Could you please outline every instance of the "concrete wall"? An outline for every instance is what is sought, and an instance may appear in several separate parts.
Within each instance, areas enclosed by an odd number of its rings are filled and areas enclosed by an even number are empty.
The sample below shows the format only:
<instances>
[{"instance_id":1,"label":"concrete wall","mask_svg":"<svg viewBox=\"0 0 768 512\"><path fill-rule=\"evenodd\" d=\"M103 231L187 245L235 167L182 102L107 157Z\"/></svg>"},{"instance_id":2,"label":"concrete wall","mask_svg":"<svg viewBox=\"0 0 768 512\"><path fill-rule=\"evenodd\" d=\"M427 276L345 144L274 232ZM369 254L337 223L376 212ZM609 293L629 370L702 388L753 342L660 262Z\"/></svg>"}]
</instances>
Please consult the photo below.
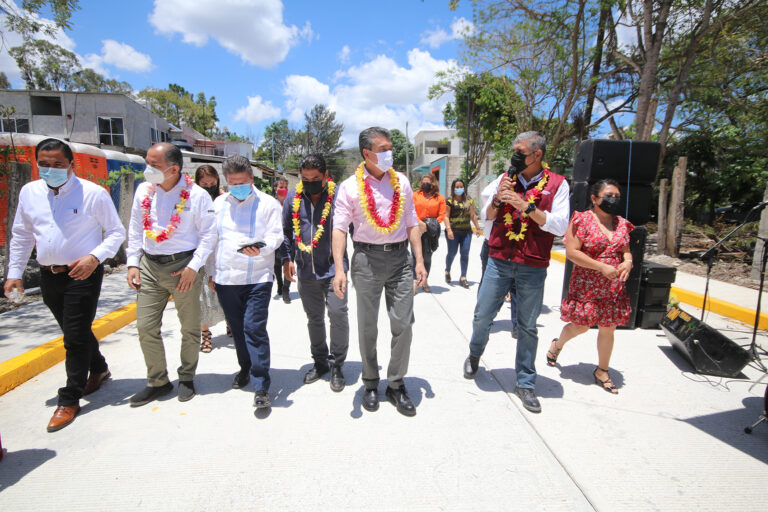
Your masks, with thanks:
<instances>
[{"instance_id":1,"label":"concrete wall","mask_svg":"<svg viewBox=\"0 0 768 512\"><path fill-rule=\"evenodd\" d=\"M125 95L114 94L61 92L35 91L0 91L0 103L15 107L14 118L26 118L30 120L30 133L53 136L87 144L100 145L97 117L119 117L123 119L123 127L125 139L125 146L101 146L110 149L123 150L127 147L145 151L152 145L150 128L165 132L170 128L168 122ZM31 115L31 103L29 98L33 96L57 97L61 99L61 115Z\"/></svg>"}]
</instances>

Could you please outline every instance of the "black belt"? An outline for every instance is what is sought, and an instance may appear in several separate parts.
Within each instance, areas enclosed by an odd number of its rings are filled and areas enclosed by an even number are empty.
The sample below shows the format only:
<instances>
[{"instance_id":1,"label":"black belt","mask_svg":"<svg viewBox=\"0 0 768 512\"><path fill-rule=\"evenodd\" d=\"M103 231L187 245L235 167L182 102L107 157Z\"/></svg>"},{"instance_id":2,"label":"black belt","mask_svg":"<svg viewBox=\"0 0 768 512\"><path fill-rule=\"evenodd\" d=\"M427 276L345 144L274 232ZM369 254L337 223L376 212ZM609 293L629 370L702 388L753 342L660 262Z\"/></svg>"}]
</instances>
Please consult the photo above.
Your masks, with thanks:
<instances>
[{"instance_id":1,"label":"black belt","mask_svg":"<svg viewBox=\"0 0 768 512\"><path fill-rule=\"evenodd\" d=\"M156 263L164 264L172 262L186 258L194 254L195 250L190 250L168 255L153 255L145 252L144 255L150 260Z\"/></svg>"},{"instance_id":2,"label":"black belt","mask_svg":"<svg viewBox=\"0 0 768 512\"><path fill-rule=\"evenodd\" d=\"M51 272L53 274L57 274L64 273L69 271L69 267L66 265L48 265L46 266L40 266L41 269L44 270Z\"/></svg>"},{"instance_id":3,"label":"black belt","mask_svg":"<svg viewBox=\"0 0 768 512\"><path fill-rule=\"evenodd\" d=\"M406 247L408 242L409 241L405 240L400 242L395 243L383 244L371 244L353 241L353 245L355 249L365 249L370 250L383 251L388 252L397 250Z\"/></svg>"}]
</instances>

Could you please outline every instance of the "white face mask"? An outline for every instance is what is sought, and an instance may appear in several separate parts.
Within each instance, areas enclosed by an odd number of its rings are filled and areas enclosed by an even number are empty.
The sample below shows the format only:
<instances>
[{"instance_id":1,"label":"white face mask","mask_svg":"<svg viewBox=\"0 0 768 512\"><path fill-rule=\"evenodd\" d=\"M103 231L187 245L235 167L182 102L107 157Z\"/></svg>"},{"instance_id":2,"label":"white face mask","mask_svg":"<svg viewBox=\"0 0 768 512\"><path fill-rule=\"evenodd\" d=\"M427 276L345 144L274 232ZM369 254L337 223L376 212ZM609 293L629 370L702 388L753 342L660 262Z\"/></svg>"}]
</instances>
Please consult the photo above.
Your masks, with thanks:
<instances>
[{"instance_id":1,"label":"white face mask","mask_svg":"<svg viewBox=\"0 0 768 512\"><path fill-rule=\"evenodd\" d=\"M385 172L389 170L393 165L393 158L392 151L390 150L374 154L377 156L377 166L381 171Z\"/></svg>"},{"instance_id":2,"label":"white face mask","mask_svg":"<svg viewBox=\"0 0 768 512\"><path fill-rule=\"evenodd\" d=\"M161 184L165 179L164 172L151 166L147 165L143 173L146 181L152 184Z\"/></svg>"}]
</instances>

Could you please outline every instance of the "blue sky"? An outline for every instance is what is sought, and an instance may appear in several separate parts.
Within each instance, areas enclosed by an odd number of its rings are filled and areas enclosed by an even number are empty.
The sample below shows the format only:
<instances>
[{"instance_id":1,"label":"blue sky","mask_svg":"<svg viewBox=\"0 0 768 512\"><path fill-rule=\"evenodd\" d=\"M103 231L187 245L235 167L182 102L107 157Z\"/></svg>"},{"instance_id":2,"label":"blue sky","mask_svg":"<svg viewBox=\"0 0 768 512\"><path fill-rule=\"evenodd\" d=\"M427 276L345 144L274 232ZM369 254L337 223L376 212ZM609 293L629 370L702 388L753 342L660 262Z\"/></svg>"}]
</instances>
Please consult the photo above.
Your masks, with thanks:
<instances>
[{"instance_id":1,"label":"blue sky","mask_svg":"<svg viewBox=\"0 0 768 512\"><path fill-rule=\"evenodd\" d=\"M113 78L128 81L138 91L148 86L162 88L174 81L194 93L202 91L217 98L220 123L239 133L250 133L259 140L267 123L286 117L295 128L302 124L303 113L319 102L329 105L345 125L345 146L355 145L358 130L374 124L403 130L408 120L411 138L419 128L442 127L441 108L447 99L427 101L427 90L436 72L455 65L461 47L461 34L471 26L471 1L461 2L458 11L449 11L448 0L393 0L380 2L309 0L136 0L129 2L81 0L81 8L72 18L72 30L56 38L59 44L77 53L85 64ZM24 87L7 55L0 55L0 63L16 87Z\"/></svg>"}]
</instances>

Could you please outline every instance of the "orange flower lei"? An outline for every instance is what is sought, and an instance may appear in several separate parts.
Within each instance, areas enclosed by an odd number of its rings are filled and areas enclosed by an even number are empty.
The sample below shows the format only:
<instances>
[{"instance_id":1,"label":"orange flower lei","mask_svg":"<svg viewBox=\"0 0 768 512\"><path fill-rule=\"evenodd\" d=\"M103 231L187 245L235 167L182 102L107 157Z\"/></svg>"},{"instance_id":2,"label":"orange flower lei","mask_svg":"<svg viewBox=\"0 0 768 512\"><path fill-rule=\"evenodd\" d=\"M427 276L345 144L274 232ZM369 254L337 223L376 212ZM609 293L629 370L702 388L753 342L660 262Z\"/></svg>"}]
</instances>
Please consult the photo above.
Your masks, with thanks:
<instances>
[{"instance_id":1,"label":"orange flower lei","mask_svg":"<svg viewBox=\"0 0 768 512\"><path fill-rule=\"evenodd\" d=\"M293 200L293 207L292 220L294 232L294 238L298 248L302 251L308 253L312 253L313 249L317 247L320 239L323 235L326 222L330 212L334 196L335 182L329 178L327 182L328 186L328 195L323 209L322 216L318 224L313 238L310 245L306 245L302 242L301 235L301 227L299 210L301 204L303 189L303 183L301 180L296 188L296 193Z\"/></svg>"},{"instance_id":2,"label":"orange flower lei","mask_svg":"<svg viewBox=\"0 0 768 512\"><path fill-rule=\"evenodd\" d=\"M378 213L375 200L370 185L365 181L363 169L365 162L361 162L356 171L356 179L358 187L359 199L363 213L368 223L377 231L383 234L389 234L398 228L404 209L404 204L405 200L401 188L399 179L394 169L390 168L388 171L390 183L394 191L388 222L387 224L381 218Z\"/></svg>"},{"instance_id":3,"label":"orange flower lei","mask_svg":"<svg viewBox=\"0 0 768 512\"><path fill-rule=\"evenodd\" d=\"M512 241L522 241L525 237L525 233L527 230L530 218L527 213L518 211L517 217L512 216L516 210L511 204L506 204L503 209L504 213L503 218L504 224L507 229L505 236ZM537 204L540 200L542 196L542 192L548 181L549 177L549 166L545 163L541 163L544 170L542 178L538 182L537 186L530 190L526 199L529 204ZM519 221L520 227L518 232L514 232L514 221L516 217ZM513 175L513 181L517 181L517 175Z\"/></svg>"}]
</instances>

